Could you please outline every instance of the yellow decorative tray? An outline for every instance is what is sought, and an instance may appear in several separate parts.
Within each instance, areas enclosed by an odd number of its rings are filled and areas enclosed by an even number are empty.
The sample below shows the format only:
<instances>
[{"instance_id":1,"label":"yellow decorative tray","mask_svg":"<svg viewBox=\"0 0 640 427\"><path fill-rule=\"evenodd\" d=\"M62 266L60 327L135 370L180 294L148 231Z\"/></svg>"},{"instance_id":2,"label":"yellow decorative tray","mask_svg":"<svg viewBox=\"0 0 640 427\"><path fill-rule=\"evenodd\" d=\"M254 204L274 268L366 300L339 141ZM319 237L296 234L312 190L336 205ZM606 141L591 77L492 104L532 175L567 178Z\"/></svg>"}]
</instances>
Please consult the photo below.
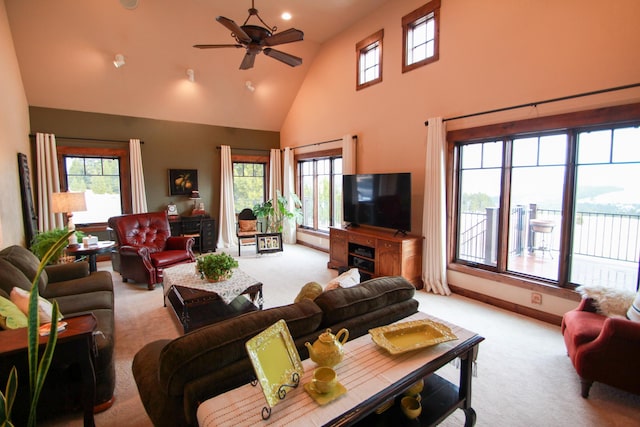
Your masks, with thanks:
<instances>
[{"instance_id":1,"label":"yellow decorative tray","mask_svg":"<svg viewBox=\"0 0 640 427\"><path fill-rule=\"evenodd\" d=\"M288 388L297 386L304 370L298 353L285 321L281 320L246 342L246 348L258 380L262 388L267 402L270 407L274 407L281 399L279 391L284 384L288 387L283 389L288 392ZM293 381L296 377L298 382Z\"/></svg>"},{"instance_id":2,"label":"yellow decorative tray","mask_svg":"<svg viewBox=\"0 0 640 427\"><path fill-rule=\"evenodd\" d=\"M417 349L432 346L441 343L457 339L457 335L453 334L450 328L440 323L426 319L399 323L376 328L369 330L369 333L376 344L385 349L391 354L398 354Z\"/></svg>"},{"instance_id":3,"label":"yellow decorative tray","mask_svg":"<svg viewBox=\"0 0 640 427\"><path fill-rule=\"evenodd\" d=\"M336 399L346 393L346 388L342 384L338 382L332 391L325 393L320 393L316 391L314 387L312 382L304 384L304 388L311 397L320 405L324 405Z\"/></svg>"}]
</instances>

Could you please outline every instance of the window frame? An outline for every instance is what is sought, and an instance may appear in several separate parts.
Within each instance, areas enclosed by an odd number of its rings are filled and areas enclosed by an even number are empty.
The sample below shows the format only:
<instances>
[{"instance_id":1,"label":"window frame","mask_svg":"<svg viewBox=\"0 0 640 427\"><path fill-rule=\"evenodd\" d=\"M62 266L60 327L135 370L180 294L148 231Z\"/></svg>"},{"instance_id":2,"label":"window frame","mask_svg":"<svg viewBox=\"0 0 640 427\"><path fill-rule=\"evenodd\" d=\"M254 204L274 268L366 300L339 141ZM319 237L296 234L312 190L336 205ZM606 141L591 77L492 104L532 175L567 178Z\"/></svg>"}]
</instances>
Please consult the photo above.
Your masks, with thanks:
<instances>
[{"instance_id":1,"label":"window frame","mask_svg":"<svg viewBox=\"0 0 640 427\"><path fill-rule=\"evenodd\" d=\"M337 158L342 158L342 149L333 149L321 151L298 154L293 157L296 165L296 191L300 200L303 200L302 173L301 162L324 160L329 159L331 171L329 175L330 195L334 195L333 187L335 174L333 172L333 160ZM317 173L315 166L314 169L314 208L313 227L306 226L302 224L298 224L299 229L307 231L311 231L328 235L330 230L318 229L318 210ZM330 227L336 226L334 215L334 200L332 196L329 201Z\"/></svg>"},{"instance_id":2,"label":"window frame","mask_svg":"<svg viewBox=\"0 0 640 427\"><path fill-rule=\"evenodd\" d=\"M484 265L457 259L457 240L459 188L459 164L458 147L465 144L485 142L501 139L512 139L529 135L549 134L562 131L574 133L627 125L637 126L640 122L640 103L598 109L502 123L465 129L454 130L447 132L447 211L451 212L447 226L447 251L448 269L512 285L528 288L533 284L545 286L547 290L558 289L561 295L568 290L573 291L576 285L569 281L570 271L568 264L561 261L557 280L555 281L518 274L507 270L508 231L504 232L503 223L507 221L505 209L501 209L500 226L503 231L499 238L498 249L498 262L496 267ZM567 197L563 206L563 220L560 247L569 253L571 238L571 226L574 219L572 198ZM564 184L564 194L571 194L575 182L571 176ZM501 185L501 193L503 198L510 193L509 183L505 179ZM572 160L567 160L567 167L574 167Z\"/></svg>"},{"instance_id":3,"label":"window frame","mask_svg":"<svg viewBox=\"0 0 640 427\"><path fill-rule=\"evenodd\" d=\"M382 29L360 41L356 45L356 90L360 90L382 82L383 78L383 47L384 29ZM378 52L378 77L374 79L361 83L361 62L363 58L373 45L376 45Z\"/></svg>"},{"instance_id":4,"label":"window frame","mask_svg":"<svg viewBox=\"0 0 640 427\"><path fill-rule=\"evenodd\" d=\"M130 172L130 160L128 148L112 148L87 146L59 145L56 147L57 153L57 158L61 191L68 191L68 184L65 163L65 157L88 157L116 158L120 158L120 185L121 191L120 195L122 214L132 214L132 200ZM78 229L89 231L103 231L107 225L107 221L98 223L91 223L79 226Z\"/></svg>"},{"instance_id":5,"label":"window frame","mask_svg":"<svg viewBox=\"0 0 640 427\"><path fill-rule=\"evenodd\" d=\"M263 190L263 202L267 201L268 193L268 182L270 171L270 158L268 154L262 155L252 155L236 154L232 154L231 158L232 166L232 170L234 169L233 166L234 163L243 163L264 164ZM236 214L239 213L238 207L235 206ZM251 206L247 208L254 208ZM235 176L231 177L235 179ZM235 205L235 199L233 204Z\"/></svg>"},{"instance_id":6,"label":"window frame","mask_svg":"<svg viewBox=\"0 0 640 427\"><path fill-rule=\"evenodd\" d=\"M426 65L439 60L439 43L440 21L440 12L441 0L433 0L428 3L402 17L402 72L404 73ZM408 32L413 28L415 23L420 20L427 17L432 13L435 25L434 38L434 55L430 57L408 64Z\"/></svg>"}]
</instances>

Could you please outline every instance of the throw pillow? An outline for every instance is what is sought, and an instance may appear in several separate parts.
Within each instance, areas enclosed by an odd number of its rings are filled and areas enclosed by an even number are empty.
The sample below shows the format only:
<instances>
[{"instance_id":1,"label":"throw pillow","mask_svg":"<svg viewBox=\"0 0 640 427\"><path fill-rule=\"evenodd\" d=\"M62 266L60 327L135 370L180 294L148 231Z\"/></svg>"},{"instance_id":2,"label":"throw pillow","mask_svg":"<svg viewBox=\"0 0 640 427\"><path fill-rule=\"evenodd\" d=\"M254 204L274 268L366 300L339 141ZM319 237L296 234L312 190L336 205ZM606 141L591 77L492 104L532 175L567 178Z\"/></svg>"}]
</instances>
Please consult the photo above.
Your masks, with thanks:
<instances>
[{"instance_id":1,"label":"throw pillow","mask_svg":"<svg viewBox=\"0 0 640 427\"><path fill-rule=\"evenodd\" d=\"M636 295L635 299L632 304L629 308L627 312L627 318L631 320L636 322L640 322L640 290Z\"/></svg>"},{"instance_id":2,"label":"throw pillow","mask_svg":"<svg viewBox=\"0 0 640 427\"><path fill-rule=\"evenodd\" d=\"M257 220L239 220L239 230L242 232L247 232L256 231L256 228Z\"/></svg>"},{"instance_id":3,"label":"throw pillow","mask_svg":"<svg viewBox=\"0 0 640 427\"><path fill-rule=\"evenodd\" d=\"M337 277L329 281L326 287L325 286L325 291L340 288L346 288L354 286L360 284L360 274L358 268L351 268L351 269L343 273Z\"/></svg>"},{"instance_id":4,"label":"throw pillow","mask_svg":"<svg viewBox=\"0 0 640 427\"><path fill-rule=\"evenodd\" d=\"M317 296L321 294L323 290L322 286L316 282L309 282L303 286L293 302L297 303L306 298L307 299L314 300Z\"/></svg>"},{"instance_id":5,"label":"throw pillow","mask_svg":"<svg viewBox=\"0 0 640 427\"><path fill-rule=\"evenodd\" d=\"M0 329L14 329L27 327L28 323L26 315L13 303L9 300L3 297L0 297Z\"/></svg>"},{"instance_id":6,"label":"throw pillow","mask_svg":"<svg viewBox=\"0 0 640 427\"><path fill-rule=\"evenodd\" d=\"M626 317L628 309L632 305L635 295L633 291L622 289L618 289L600 285L584 285L575 289L585 298L591 298L594 302L594 304L599 313L609 317L614 316L619 316Z\"/></svg>"},{"instance_id":7,"label":"throw pillow","mask_svg":"<svg viewBox=\"0 0 640 427\"><path fill-rule=\"evenodd\" d=\"M11 290L10 297L11 301L26 315L28 316L29 297L29 292L20 288L15 287ZM53 306L51 302L39 296L38 297L38 311L40 323L50 323L52 319L52 310ZM59 314L58 319L59 320L63 318L62 314Z\"/></svg>"}]
</instances>

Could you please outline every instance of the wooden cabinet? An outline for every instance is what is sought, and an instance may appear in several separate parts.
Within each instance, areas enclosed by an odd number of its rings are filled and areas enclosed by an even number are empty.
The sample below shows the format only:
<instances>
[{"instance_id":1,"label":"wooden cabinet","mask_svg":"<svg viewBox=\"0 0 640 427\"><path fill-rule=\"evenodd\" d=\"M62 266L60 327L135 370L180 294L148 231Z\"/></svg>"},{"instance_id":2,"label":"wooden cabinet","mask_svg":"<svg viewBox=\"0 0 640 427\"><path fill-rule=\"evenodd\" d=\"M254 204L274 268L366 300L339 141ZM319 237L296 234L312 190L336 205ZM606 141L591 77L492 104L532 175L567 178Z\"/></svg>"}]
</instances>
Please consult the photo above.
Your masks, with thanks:
<instances>
[{"instance_id":1,"label":"wooden cabinet","mask_svg":"<svg viewBox=\"0 0 640 427\"><path fill-rule=\"evenodd\" d=\"M194 249L200 253L215 252L216 248L216 239L215 220L206 215L198 215L196 216L178 216L169 218L169 223L172 236L187 236L194 237L195 241Z\"/></svg>"},{"instance_id":2,"label":"wooden cabinet","mask_svg":"<svg viewBox=\"0 0 640 427\"><path fill-rule=\"evenodd\" d=\"M418 289L423 288L422 275L422 254L423 238L419 236L405 235L397 235L390 231L361 227L353 229L330 228L330 258L328 268L356 267L364 274L374 277L400 275L404 277Z\"/></svg>"}]
</instances>

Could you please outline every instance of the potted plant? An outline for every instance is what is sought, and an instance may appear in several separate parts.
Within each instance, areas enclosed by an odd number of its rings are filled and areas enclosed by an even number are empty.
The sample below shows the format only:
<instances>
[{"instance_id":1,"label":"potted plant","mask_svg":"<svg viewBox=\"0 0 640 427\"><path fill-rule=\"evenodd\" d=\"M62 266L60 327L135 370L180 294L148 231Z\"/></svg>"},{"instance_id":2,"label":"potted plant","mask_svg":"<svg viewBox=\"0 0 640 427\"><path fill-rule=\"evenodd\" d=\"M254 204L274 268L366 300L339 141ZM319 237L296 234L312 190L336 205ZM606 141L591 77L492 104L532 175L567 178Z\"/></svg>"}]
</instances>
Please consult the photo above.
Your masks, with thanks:
<instances>
[{"instance_id":1,"label":"potted plant","mask_svg":"<svg viewBox=\"0 0 640 427\"><path fill-rule=\"evenodd\" d=\"M30 249L38 258L42 260L47 252L60 240L62 236L70 235L66 227L61 229L55 229L37 233L34 237L31 243ZM63 244L56 249L51 255L48 264L54 264L59 262L67 245ZM75 233L81 241L85 234L80 231L76 230Z\"/></svg>"},{"instance_id":2,"label":"potted plant","mask_svg":"<svg viewBox=\"0 0 640 427\"><path fill-rule=\"evenodd\" d=\"M231 277L232 273L232 269L238 267L238 262L231 256L225 253L220 253L218 254L209 254L201 256L196 259L196 269L199 274L200 272L201 277L205 278L210 282L216 282L225 280Z\"/></svg>"},{"instance_id":3,"label":"potted plant","mask_svg":"<svg viewBox=\"0 0 640 427\"><path fill-rule=\"evenodd\" d=\"M281 233L283 230L283 223L285 218L292 219L299 223L302 218L301 202L295 193L291 195L294 202L294 207L291 212L288 208L287 199L278 192L275 201L271 199L263 203L255 205L253 209L254 215L258 218L265 218L267 223L266 232L277 232Z\"/></svg>"}]
</instances>

